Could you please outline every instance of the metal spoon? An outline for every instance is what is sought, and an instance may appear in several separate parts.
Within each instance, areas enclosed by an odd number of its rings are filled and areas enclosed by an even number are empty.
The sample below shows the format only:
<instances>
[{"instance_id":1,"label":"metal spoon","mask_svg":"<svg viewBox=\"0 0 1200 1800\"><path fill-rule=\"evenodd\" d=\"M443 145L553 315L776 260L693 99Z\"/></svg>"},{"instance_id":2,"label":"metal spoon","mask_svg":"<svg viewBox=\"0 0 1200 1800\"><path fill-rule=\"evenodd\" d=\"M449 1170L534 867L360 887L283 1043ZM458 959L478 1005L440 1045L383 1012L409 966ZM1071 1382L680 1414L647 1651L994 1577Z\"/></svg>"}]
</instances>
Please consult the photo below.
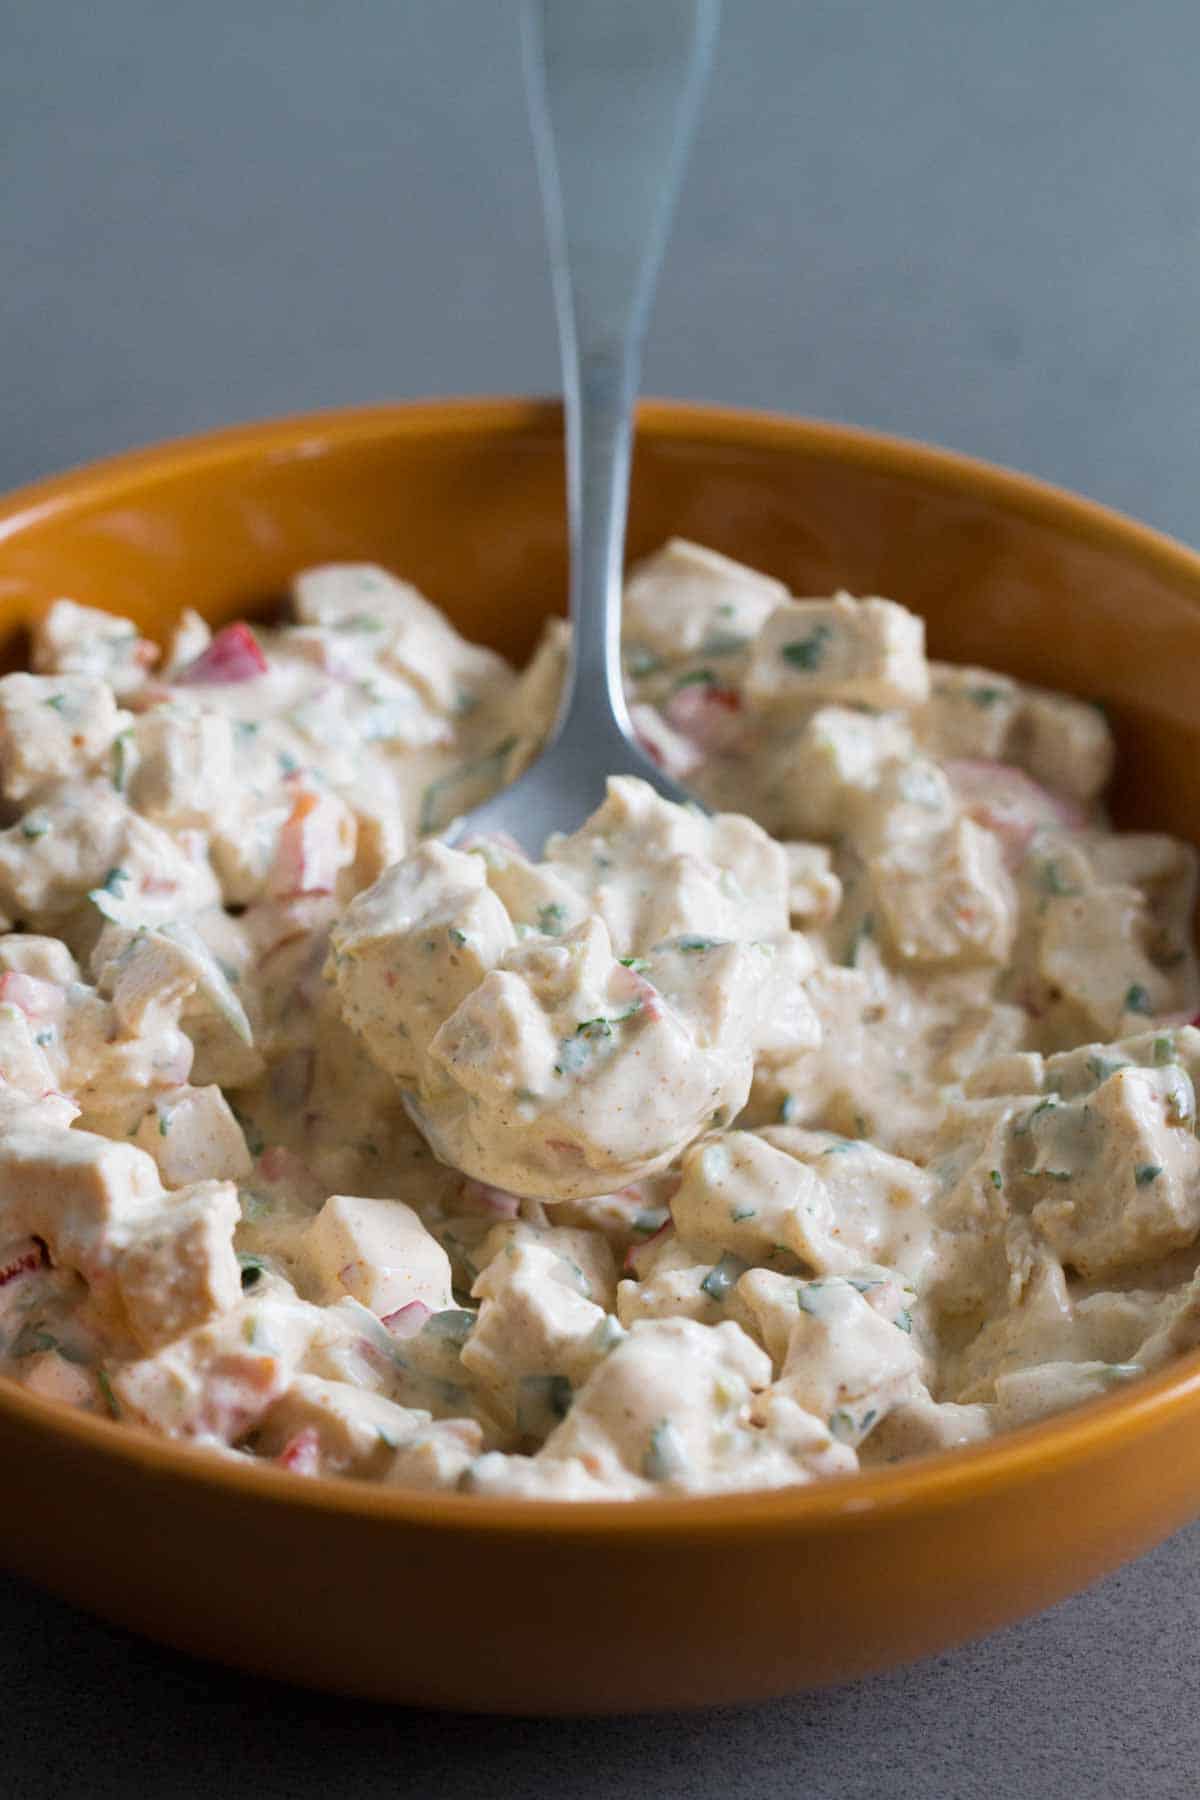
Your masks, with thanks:
<instances>
[{"instance_id":1,"label":"metal spoon","mask_svg":"<svg viewBox=\"0 0 1200 1800\"><path fill-rule=\"evenodd\" d=\"M540 176L562 354L568 483L571 648L559 713L548 744L518 781L457 821L453 835L505 832L537 855L550 832L574 830L602 800L608 774L640 775L673 802L691 799L636 747L623 692L620 661L621 580L628 499L632 417L647 317L716 39L720 0L525 0L523 14L529 108Z\"/></svg>"}]
</instances>

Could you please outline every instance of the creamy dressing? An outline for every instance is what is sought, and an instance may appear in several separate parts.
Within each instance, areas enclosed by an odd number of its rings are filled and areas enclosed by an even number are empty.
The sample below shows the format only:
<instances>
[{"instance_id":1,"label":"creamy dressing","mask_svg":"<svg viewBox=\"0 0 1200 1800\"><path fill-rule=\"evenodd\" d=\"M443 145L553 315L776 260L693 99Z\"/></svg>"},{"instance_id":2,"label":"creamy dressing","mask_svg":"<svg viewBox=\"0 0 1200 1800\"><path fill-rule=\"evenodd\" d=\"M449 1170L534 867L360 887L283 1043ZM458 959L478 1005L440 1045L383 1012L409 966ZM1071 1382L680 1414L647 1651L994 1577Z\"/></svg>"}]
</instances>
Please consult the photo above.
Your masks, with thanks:
<instances>
[{"instance_id":1,"label":"creamy dressing","mask_svg":"<svg viewBox=\"0 0 1200 1800\"><path fill-rule=\"evenodd\" d=\"M796 598L771 578L676 540L630 575L623 653L631 712L647 752L714 809L675 808L637 780L613 779L601 809L533 860L497 838L448 847L436 833L527 764L553 719L567 634L556 620L523 674L461 636L414 588L372 565L315 568L293 583L294 623L270 629L181 619L163 658L125 620L59 600L35 633L33 670L0 680L0 1372L34 1392L207 1445L224 1456L408 1486L551 1498L615 1498L793 1485L978 1439L1103 1393L1200 1344L1197 968L1190 941L1196 859L1171 838L1110 830L1101 806L1113 749L1100 711L989 671L930 663L918 618L884 598Z\"/></svg>"}]
</instances>

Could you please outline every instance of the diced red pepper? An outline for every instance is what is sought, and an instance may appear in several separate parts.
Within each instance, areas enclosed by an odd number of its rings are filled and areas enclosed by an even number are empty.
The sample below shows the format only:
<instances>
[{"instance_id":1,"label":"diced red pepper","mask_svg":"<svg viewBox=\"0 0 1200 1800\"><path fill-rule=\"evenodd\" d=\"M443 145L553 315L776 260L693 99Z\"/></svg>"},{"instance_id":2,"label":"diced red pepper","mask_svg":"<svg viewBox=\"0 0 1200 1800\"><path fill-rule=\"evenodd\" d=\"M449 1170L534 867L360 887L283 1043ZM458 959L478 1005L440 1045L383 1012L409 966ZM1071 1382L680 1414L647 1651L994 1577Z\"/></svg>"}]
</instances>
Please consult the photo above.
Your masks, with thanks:
<instances>
[{"instance_id":1,"label":"diced red pepper","mask_svg":"<svg viewBox=\"0 0 1200 1800\"><path fill-rule=\"evenodd\" d=\"M1085 822L1085 816L1075 803L1046 789L1019 768L1001 762L978 759L949 759L943 767L959 800L974 821L995 833L1000 838L1008 867L1018 867L1035 833L1043 829L1079 829Z\"/></svg>"},{"instance_id":2,"label":"diced red pepper","mask_svg":"<svg viewBox=\"0 0 1200 1800\"><path fill-rule=\"evenodd\" d=\"M518 1216L520 1201L516 1195L470 1178L464 1178L460 1190L463 1204L472 1212L503 1219L512 1219Z\"/></svg>"},{"instance_id":3,"label":"diced red pepper","mask_svg":"<svg viewBox=\"0 0 1200 1800\"><path fill-rule=\"evenodd\" d=\"M32 1238L0 1254L0 1289L22 1276L51 1266L48 1252L45 1245L40 1239Z\"/></svg>"},{"instance_id":4,"label":"diced red pepper","mask_svg":"<svg viewBox=\"0 0 1200 1800\"><path fill-rule=\"evenodd\" d=\"M278 1464L294 1473L309 1476L316 1476L320 1470L320 1438L315 1426L306 1426L290 1438L276 1459Z\"/></svg>"},{"instance_id":5,"label":"diced red pepper","mask_svg":"<svg viewBox=\"0 0 1200 1800\"><path fill-rule=\"evenodd\" d=\"M175 685L239 684L258 677L267 671L267 661L252 631L244 622L237 622L220 630L203 651L174 676Z\"/></svg>"},{"instance_id":6,"label":"diced red pepper","mask_svg":"<svg viewBox=\"0 0 1200 1800\"><path fill-rule=\"evenodd\" d=\"M419 1300L414 1300L382 1318L381 1322L396 1338L406 1339L418 1335L431 1315L432 1309L425 1303Z\"/></svg>"},{"instance_id":7,"label":"diced red pepper","mask_svg":"<svg viewBox=\"0 0 1200 1800\"><path fill-rule=\"evenodd\" d=\"M297 794L288 818L282 828L267 885L270 895L283 898L333 893L338 873L352 856L352 844L347 828L347 811L334 796L306 788Z\"/></svg>"},{"instance_id":8,"label":"diced red pepper","mask_svg":"<svg viewBox=\"0 0 1200 1800\"><path fill-rule=\"evenodd\" d=\"M722 752L733 749L743 734L741 697L736 689L709 683L692 683L675 691L664 707L664 716L673 729L705 751Z\"/></svg>"}]
</instances>

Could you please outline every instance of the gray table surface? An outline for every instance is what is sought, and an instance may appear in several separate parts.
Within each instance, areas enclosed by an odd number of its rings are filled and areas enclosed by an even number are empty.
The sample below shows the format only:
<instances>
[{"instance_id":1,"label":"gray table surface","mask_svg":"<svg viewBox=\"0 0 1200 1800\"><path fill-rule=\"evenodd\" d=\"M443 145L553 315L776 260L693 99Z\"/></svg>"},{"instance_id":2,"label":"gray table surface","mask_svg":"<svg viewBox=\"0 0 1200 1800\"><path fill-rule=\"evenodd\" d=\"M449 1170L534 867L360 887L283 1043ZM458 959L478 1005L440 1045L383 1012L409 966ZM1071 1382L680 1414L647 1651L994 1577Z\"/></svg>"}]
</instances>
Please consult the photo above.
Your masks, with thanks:
<instances>
[{"instance_id":1,"label":"gray table surface","mask_svg":"<svg viewBox=\"0 0 1200 1800\"><path fill-rule=\"evenodd\" d=\"M1033 470L1193 539L1200 535L1200 124L1195 103L1200 14L1193 0L1012 0L1003 8L955 0L728 0L721 60L663 280L647 358L648 391L816 413L925 437ZM138 442L249 416L422 393L552 390L556 358L510 0L260 0L189 6L154 0L0 0L0 485ZM376 1796L655 1795L967 1797L1029 1793L1159 1800L1198 1792L1200 1529L1190 1530L1080 1599L975 1646L875 1682L756 1709L652 1721L506 1722L388 1712L304 1695L209 1669L101 1627L15 1581L0 1594L0 1792L15 1800L140 1795Z\"/></svg>"}]
</instances>

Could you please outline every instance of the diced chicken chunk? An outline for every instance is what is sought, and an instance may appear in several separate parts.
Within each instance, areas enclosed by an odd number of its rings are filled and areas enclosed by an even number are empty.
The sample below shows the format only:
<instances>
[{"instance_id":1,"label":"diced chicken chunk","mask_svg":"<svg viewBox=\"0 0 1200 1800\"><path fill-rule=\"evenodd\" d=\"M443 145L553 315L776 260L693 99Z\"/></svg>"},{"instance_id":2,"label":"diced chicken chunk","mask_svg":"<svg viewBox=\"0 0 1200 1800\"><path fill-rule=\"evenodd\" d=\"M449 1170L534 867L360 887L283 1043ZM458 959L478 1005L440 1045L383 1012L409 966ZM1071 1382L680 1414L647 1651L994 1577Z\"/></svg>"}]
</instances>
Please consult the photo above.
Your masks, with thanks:
<instances>
[{"instance_id":1,"label":"diced chicken chunk","mask_svg":"<svg viewBox=\"0 0 1200 1800\"><path fill-rule=\"evenodd\" d=\"M759 709L826 701L890 708L921 704L928 696L929 678L924 649L924 621L892 602L874 597L858 600L842 592L827 600L806 600L781 604L765 623L755 643L745 689L751 701Z\"/></svg>"},{"instance_id":2,"label":"diced chicken chunk","mask_svg":"<svg viewBox=\"0 0 1200 1800\"><path fill-rule=\"evenodd\" d=\"M348 1293L380 1317L387 1317L415 1300L436 1311L452 1306L450 1259L410 1206L399 1200L333 1195L326 1201L302 1240L304 1259L326 1302Z\"/></svg>"}]
</instances>

